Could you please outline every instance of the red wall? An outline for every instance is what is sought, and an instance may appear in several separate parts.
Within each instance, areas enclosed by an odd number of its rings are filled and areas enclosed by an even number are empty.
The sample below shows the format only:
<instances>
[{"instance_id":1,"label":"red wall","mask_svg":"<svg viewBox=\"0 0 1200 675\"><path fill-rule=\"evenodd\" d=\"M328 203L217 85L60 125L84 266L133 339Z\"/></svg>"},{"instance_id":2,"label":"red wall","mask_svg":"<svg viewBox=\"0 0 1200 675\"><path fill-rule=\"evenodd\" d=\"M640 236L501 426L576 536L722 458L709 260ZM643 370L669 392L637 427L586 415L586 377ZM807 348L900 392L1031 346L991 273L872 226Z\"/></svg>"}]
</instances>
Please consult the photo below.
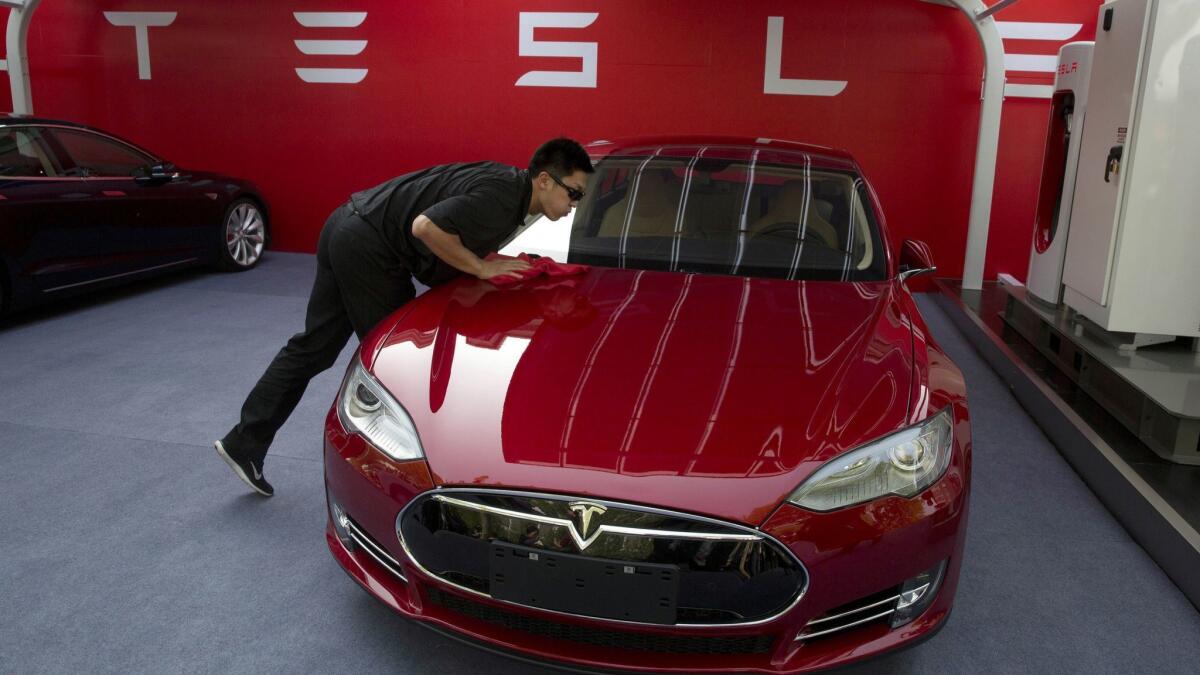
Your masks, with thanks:
<instances>
[{"instance_id":1,"label":"red wall","mask_svg":"<svg viewBox=\"0 0 1200 675\"><path fill-rule=\"evenodd\" d=\"M43 0L30 24L29 53L34 111L39 115L86 122L123 135L185 167L220 171L252 179L263 189L272 209L276 249L311 252L325 216L352 192L427 164L488 158L523 165L539 141L561 133L585 140L650 133L707 133L774 137L843 147L857 157L880 195L895 238L918 237L930 243L943 274L961 275L978 120L983 51L967 19L958 11L915 0L766 0L736 4L718 0L534 0L295 2L187 2L183 0ZM1002 272L1025 278L1048 103L1046 99L1009 98L1005 103L986 277ZM534 39L599 43L595 88L518 87L515 82L529 70L580 70L580 59L518 56L520 12L598 12L598 18L584 29L538 28ZM768 16L785 17L781 77L847 81L844 91L833 97L763 94ZM1042 0L1015 4L998 15L999 20L1083 23L1072 39L1092 39L1099 0ZM170 26L149 28L150 79L139 79L134 28L113 26L104 11L178 12ZM366 20L357 28L305 28L292 15L296 12L366 11ZM367 68L359 84L317 84L301 81L296 67ZM366 49L356 56L303 55L293 40L367 40ZM1004 41L1009 53L1054 54L1064 41ZM1051 74L1009 72L1008 82L1050 84Z\"/></svg>"}]
</instances>

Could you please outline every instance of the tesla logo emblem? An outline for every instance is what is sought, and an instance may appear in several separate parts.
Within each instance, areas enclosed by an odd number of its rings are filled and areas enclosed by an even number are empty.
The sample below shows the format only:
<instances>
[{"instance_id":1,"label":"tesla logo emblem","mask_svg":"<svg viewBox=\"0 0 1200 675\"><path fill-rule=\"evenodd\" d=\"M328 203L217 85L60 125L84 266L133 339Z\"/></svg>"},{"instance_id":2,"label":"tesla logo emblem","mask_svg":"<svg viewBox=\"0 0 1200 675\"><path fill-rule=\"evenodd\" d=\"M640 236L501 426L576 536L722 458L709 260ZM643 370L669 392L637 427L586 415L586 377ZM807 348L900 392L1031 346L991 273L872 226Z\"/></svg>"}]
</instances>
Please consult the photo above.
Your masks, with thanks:
<instances>
[{"instance_id":1,"label":"tesla logo emblem","mask_svg":"<svg viewBox=\"0 0 1200 675\"><path fill-rule=\"evenodd\" d=\"M580 539L587 540L591 531L592 517L600 515L606 512L607 508L601 505L588 502L578 501L569 503L568 508L578 517L579 533Z\"/></svg>"}]
</instances>

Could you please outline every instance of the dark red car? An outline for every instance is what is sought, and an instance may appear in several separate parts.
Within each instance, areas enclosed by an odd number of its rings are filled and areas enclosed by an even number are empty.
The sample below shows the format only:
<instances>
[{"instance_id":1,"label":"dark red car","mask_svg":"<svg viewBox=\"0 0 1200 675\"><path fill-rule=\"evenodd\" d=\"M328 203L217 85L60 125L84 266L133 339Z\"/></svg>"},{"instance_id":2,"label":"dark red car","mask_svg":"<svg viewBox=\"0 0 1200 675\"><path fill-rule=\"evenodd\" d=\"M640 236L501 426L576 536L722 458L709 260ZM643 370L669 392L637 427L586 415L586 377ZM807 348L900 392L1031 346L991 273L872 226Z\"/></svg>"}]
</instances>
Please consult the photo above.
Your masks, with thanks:
<instances>
[{"instance_id":1,"label":"dark red car","mask_svg":"<svg viewBox=\"0 0 1200 675\"><path fill-rule=\"evenodd\" d=\"M590 144L597 168L569 227L567 261L593 266L582 276L537 279L503 289L467 277L431 290L383 322L364 341L325 424L325 468L330 514L327 541L336 559L368 592L405 615L486 645L573 666L668 671L794 672L845 664L929 637L946 622L953 601L965 540L971 459L968 413L962 374L931 339L906 284L906 277L932 268L927 247L916 241L892 251L877 200L855 162L842 151L764 139L656 138Z\"/></svg>"},{"instance_id":2,"label":"dark red car","mask_svg":"<svg viewBox=\"0 0 1200 675\"><path fill-rule=\"evenodd\" d=\"M188 267L211 265L230 272L250 269L258 263L269 240L267 205L257 188L249 181L213 173L184 170L128 141L98 129L64 121L0 114L0 313Z\"/></svg>"}]
</instances>

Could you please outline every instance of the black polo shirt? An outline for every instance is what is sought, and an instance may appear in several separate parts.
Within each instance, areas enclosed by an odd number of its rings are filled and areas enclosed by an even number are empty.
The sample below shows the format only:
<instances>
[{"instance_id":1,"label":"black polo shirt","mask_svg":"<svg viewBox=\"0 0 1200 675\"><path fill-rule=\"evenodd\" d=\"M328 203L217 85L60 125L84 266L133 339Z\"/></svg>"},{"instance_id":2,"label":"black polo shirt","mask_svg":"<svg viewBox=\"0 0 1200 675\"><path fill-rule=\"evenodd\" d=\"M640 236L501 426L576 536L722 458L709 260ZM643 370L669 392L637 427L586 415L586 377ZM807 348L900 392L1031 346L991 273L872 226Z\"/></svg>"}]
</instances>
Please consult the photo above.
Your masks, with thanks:
<instances>
[{"instance_id":1,"label":"black polo shirt","mask_svg":"<svg viewBox=\"0 0 1200 675\"><path fill-rule=\"evenodd\" d=\"M412 235L412 223L418 215L423 214L446 232L458 235L466 248L481 258L494 251L523 223L530 204L531 184L527 171L495 162L442 165L403 175L375 187L353 194L350 199L358 214L381 233L402 263L423 283L432 286L454 277L460 272L442 261L421 241Z\"/></svg>"}]
</instances>

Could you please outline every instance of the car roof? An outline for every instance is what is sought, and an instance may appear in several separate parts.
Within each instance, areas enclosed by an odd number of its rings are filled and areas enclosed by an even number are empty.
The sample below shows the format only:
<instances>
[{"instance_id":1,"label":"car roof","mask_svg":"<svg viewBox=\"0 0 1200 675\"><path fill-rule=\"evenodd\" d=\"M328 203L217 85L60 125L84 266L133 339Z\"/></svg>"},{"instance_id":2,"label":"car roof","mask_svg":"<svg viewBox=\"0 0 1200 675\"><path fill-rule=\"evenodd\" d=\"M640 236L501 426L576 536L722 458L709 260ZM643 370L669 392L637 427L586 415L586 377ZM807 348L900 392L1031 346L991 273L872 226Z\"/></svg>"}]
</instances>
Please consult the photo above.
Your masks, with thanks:
<instances>
[{"instance_id":1,"label":"car roof","mask_svg":"<svg viewBox=\"0 0 1200 675\"><path fill-rule=\"evenodd\" d=\"M28 125L52 125L69 127L90 130L108 134L105 131L79 123L56 119L44 118L13 113L5 113L0 116L0 126L17 124Z\"/></svg>"},{"instance_id":2,"label":"car roof","mask_svg":"<svg viewBox=\"0 0 1200 675\"><path fill-rule=\"evenodd\" d=\"M799 164L807 160L813 165L824 168L848 170L861 173L857 163L851 155L844 150L823 146L779 139L710 135L654 135L598 140L588 143L585 147L591 157L597 161L609 156L643 156L654 154L663 149L676 148L744 149L751 151L768 151L775 159Z\"/></svg>"}]
</instances>

